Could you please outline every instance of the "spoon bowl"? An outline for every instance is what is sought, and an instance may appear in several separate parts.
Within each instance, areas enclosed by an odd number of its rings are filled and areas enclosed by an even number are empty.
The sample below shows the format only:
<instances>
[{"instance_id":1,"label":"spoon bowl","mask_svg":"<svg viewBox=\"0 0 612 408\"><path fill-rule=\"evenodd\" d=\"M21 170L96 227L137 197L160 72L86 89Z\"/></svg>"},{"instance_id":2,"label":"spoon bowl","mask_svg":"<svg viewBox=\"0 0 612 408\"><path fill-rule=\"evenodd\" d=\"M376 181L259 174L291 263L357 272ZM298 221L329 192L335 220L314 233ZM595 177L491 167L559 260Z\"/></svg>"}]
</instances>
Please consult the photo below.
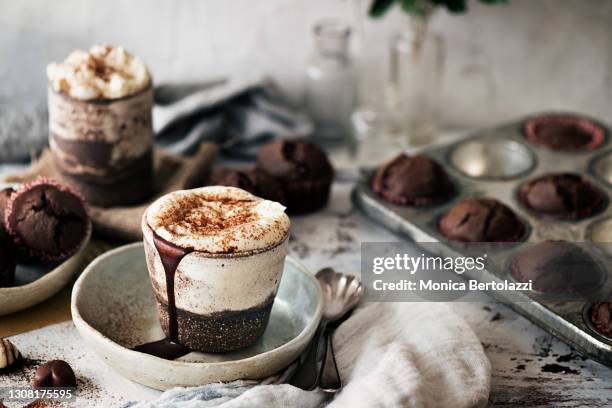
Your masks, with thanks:
<instances>
[{"instance_id":1,"label":"spoon bowl","mask_svg":"<svg viewBox=\"0 0 612 408\"><path fill-rule=\"evenodd\" d=\"M317 273L316 277L322 289L325 301L324 306L323 315L330 323L340 318L355 307L359 302L363 294L363 287L360 281L356 277L339 273L330 268L324 268Z\"/></svg>"}]
</instances>

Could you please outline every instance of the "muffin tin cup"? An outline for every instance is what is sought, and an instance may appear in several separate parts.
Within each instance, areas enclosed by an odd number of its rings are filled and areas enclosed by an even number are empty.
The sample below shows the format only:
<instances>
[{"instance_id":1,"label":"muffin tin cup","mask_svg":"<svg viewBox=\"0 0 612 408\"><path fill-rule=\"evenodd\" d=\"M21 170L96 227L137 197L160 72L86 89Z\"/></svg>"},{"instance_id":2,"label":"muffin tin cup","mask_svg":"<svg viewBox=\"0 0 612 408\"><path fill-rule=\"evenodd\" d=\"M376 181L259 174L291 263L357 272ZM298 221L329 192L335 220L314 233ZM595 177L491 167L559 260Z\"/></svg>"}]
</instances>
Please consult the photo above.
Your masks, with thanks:
<instances>
[{"instance_id":1,"label":"muffin tin cup","mask_svg":"<svg viewBox=\"0 0 612 408\"><path fill-rule=\"evenodd\" d=\"M517 178L532 171L536 164L536 157L526 145L510 139L493 139L484 137L469 139L459 144L450 151L448 159L452 166L467 177L476 179L505 180Z\"/></svg>"},{"instance_id":2,"label":"muffin tin cup","mask_svg":"<svg viewBox=\"0 0 612 408\"><path fill-rule=\"evenodd\" d=\"M422 149L419 153L427 155L444 166L456 189L456 194L450 201L433 207L413 207L390 204L370 190L370 181L373 171L365 171L351 195L356 207L379 224L400 235L418 242L442 242L450 254L462 253L461 245L449 242L437 228L439 218L461 200L470 197L494 198L511 208L524 223L527 233L525 239L490 253L497 260L486 269L482 278L488 281L499 279L517 282L506 267L504 260L524 249L524 245L545 240L565 240L590 243L592 231L603 220L612 219L612 208L608 205L612 187L612 153L608 136L597 150L555 151L529 142L521 132L525 118L507 124L477 132L460 141L446 145ZM599 335L583 320L584 308L594 303L591 297L561 299L546 293L533 291L529 292L498 293L488 292L491 296L563 340L587 356L612 367L612 339ZM526 208L518 198L517 191L527 181L546 174L560 172L576 173L586 177L593 185L603 191L606 202L598 213L579 219L562 219L543 217ZM592 295L598 297L603 293L612 293L612 280L609 276L610 268L605 269L607 273L600 292ZM603 255L594 247L591 254L601 262ZM495 161L507 161L499 166Z\"/></svg>"},{"instance_id":3,"label":"muffin tin cup","mask_svg":"<svg viewBox=\"0 0 612 408\"><path fill-rule=\"evenodd\" d=\"M594 261L598 267L598 274L600 278L598 290L589 293L589 296L585 296L581 293L563 292L556 293L533 289L529 292L537 299L543 301L556 301L590 303L595 303L593 299L600 301L607 295L607 292L602 292L603 289L608 282L610 277L606 274L604 264L598 261L598 257L591 251L587 251L588 254L592 256ZM503 266L502 268L505 274L505 278L516 283L525 283L519 280L512 274L512 266L514 257L520 253L524 248L517 247L516 251L502 261Z\"/></svg>"},{"instance_id":4,"label":"muffin tin cup","mask_svg":"<svg viewBox=\"0 0 612 408\"><path fill-rule=\"evenodd\" d=\"M602 255L612 258L612 216L607 218L602 218L588 225L586 232L586 237L588 241L592 242L595 249ZM604 231L609 231L609 237L602 236Z\"/></svg>"},{"instance_id":5,"label":"muffin tin cup","mask_svg":"<svg viewBox=\"0 0 612 408\"><path fill-rule=\"evenodd\" d=\"M603 183L612 188L612 150L610 150L593 159L590 164L590 173L598 180Z\"/></svg>"}]
</instances>

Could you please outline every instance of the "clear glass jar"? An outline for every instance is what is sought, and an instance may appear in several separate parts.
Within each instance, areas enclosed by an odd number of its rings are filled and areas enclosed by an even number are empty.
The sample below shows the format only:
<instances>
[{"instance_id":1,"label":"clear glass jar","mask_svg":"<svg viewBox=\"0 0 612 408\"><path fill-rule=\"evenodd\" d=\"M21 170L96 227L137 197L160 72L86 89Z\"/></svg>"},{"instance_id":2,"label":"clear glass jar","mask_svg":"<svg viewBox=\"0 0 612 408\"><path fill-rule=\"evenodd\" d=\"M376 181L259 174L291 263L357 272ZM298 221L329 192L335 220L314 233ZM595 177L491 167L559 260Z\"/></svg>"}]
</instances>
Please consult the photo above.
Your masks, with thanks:
<instances>
[{"instance_id":1,"label":"clear glass jar","mask_svg":"<svg viewBox=\"0 0 612 408\"><path fill-rule=\"evenodd\" d=\"M356 84L354 68L349 53L349 42L351 30L347 24L339 20L327 19L317 23L314 28L315 52L309 60L306 70L305 103L306 110L315 123L314 140L323 143L344 141L350 134L350 117L355 107L356 101Z\"/></svg>"},{"instance_id":2,"label":"clear glass jar","mask_svg":"<svg viewBox=\"0 0 612 408\"><path fill-rule=\"evenodd\" d=\"M391 83L395 113L407 146L418 146L430 144L435 140L438 131L440 98L440 89L444 57L444 43L442 37L427 30L427 17L413 17L407 30L398 34L393 38L391 46Z\"/></svg>"},{"instance_id":3,"label":"clear glass jar","mask_svg":"<svg viewBox=\"0 0 612 408\"><path fill-rule=\"evenodd\" d=\"M368 13L371 6L372 0L352 0L356 28L355 33L357 38L356 49L356 56L358 68L358 98L357 106L352 116L352 120L355 136L361 145L366 144L378 145L382 142L386 144L395 143L394 133L398 130L393 115L389 76L390 64L388 47L389 37L385 22L369 17Z\"/></svg>"}]
</instances>

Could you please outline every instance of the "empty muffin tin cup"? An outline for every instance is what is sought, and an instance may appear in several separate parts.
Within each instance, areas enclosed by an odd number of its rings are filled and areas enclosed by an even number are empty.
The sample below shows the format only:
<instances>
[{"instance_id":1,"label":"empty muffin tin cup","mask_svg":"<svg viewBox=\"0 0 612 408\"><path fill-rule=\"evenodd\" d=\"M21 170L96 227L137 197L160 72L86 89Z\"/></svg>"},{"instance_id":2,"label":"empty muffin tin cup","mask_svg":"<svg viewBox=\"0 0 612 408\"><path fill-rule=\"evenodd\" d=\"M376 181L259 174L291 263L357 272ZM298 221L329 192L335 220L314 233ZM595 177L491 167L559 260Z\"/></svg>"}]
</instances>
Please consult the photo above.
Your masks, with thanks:
<instances>
[{"instance_id":1,"label":"empty muffin tin cup","mask_svg":"<svg viewBox=\"0 0 612 408\"><path fill-rule=\"evenodd\" d=\"M522 144L509 139L479 138L465 141L451 151L449 160L452 166L468 177L479 179L510 179L519 177L534 169L536 158L529 148Z\"/></svg>"},{"instance_id":2,"label":"empty muffin tin cup","mask_svg":"<svg viewBox=\"0 0 612 408\"><path fill-rule=\"evenodd\" d=\"M587 229L587 239L592 242L595 248L600 252L612 258L612 216L596 221L589 225Z\"/></svg>"},{"instance_id":3,"label":"empty muffin tin cup","mask_svg":"<svg viewBox=\"0 0 612 408\"><path fill-rule=\"evenodd\" d=\"M612 186L612 151L608 151L608 152L601 156L593 160L591 166L591 170L595 177L603 182L608 184L608 186Z\"/></svg>"}]
</instances>

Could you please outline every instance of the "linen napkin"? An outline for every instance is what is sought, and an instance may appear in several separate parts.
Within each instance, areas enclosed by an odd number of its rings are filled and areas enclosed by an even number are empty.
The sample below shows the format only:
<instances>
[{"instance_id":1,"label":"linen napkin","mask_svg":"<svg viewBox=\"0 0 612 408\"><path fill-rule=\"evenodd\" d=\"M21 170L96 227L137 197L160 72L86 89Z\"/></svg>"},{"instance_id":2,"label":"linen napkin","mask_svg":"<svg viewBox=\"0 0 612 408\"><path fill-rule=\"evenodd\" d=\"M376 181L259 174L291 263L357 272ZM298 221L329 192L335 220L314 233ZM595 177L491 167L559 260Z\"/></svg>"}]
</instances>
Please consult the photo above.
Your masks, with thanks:
<instances>
[{"instance_id":1,"label":"linen napkin","mask_svg":"<svg viewBox=\"0 0 612 408\"><path fill-rule=\"evenodd\" d=\"M196 154L188 158L178 155L169 154L159 151L155 151L154 163L155 169L154 174L155 194L145 203L129 207L114 207L110 208L92 207L91 212L95 234L116 241L137 241L142 239L141 224L142 215L150 203L159 196L172 191L202 186L212 166L218 150L216 144L204 143L199 146ZM29 169L16 175L5 177L3 181L21 183L30 181L39 176L43 176L61 179L61 175L57 173L52 163L52 156L50 151L46 150L38 160L34 162Z\"/></svg>"},{"instance_id":2,"label":"linen napkin","mask_svg":"<svg viewBox=\"0 0 612 408\"><path fill-rule=\"evenodd\" d=\"M153 122L157 145L172 153L192 153L202 141L215 142L222 146L224 153L241 158L253 159L258 146L277 137L308 136L314 127L308 117L293 106L273 81L261 74L242 74L205 82L190 83L180 82L161 84L155 88Z\"/></svg>"},{"instance_id":3,"label":"linen napkin","mask_svg":"<svg viewBox=\"0 0 612 408\"><path fill-rule=\"evenodd\" d=\"M345 385L343 389L327 406L334 408L347 407L445 407L486 407L490 388L490 364L478 339L469 326L444 303L366 303L354 312L351 317L338 328L333 339L341 376ZM291 366L284 372L263 381L237 381L225 384L218 383L192 388L177 388L167 391L154 401L127 403L122 408L208 408L212 407L233 408L250 407L283 408L288 407L311 408L318 407L328 402L328 396L320 391L304 391L284 383L288 375L295 367Z\"/></svg>"}]
</instances>

